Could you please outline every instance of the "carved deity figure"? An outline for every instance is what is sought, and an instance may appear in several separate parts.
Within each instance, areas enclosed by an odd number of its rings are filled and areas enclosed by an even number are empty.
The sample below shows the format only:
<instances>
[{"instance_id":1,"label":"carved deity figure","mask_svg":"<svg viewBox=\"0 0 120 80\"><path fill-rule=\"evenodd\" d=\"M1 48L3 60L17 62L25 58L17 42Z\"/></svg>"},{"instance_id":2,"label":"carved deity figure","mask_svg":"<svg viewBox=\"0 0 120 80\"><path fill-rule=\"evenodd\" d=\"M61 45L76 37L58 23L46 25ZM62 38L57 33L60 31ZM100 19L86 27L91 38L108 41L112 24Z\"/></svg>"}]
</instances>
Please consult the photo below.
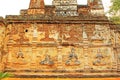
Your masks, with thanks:
<instances>
[{"instance_id":1,"label":"carved deity figure","mask_svg":"<svg viewBox=\"0 0 120 80\"><path fill-rule=\"evenodd\" d=\"M46 53L45 58L44 60L40 62L40 64L45 65L54 65L53 59L52 61L50 54L49 56L48 51L47 49Z\"/></svg>"},{"instance_id":2,"label":"carved deity figure","mask_svg":"<svg viewBox=\"0 0 120 80\"><path fill-rule=\"evenodd\" d=\"M98 52L95 58L97 59L93 62L93 65L97 66L104 65L107 63L103 62L104 57L100 51L99 49Z\"/></svg>"},{"instance_id":3,"label":"carved deity figure","mask_svg":"<svg viewBox=\"0 0 120 80\"><path fill-rule=\"evenodd\" d=\"M19 50L19 52L17 54L17 58L24 58L23 54L21 50Z\"/></svg>"},{"instance_id":4,"label":"carved deity figure","mask_svg":"<svg viewBox=\"0 0 120 80\"><path fill-rule=\"evenodd\" d=\"M54 63L51 59L50 55L46 55L44 60L40 62L40 64L45 65L53 65Z\"/></svg>"},{"instance_id":5,"label":"carved deity figure","mask_svg":"<svg viewBox=\"0 0 120 80\"><path fill-rule=\"evenodd\" d=\"M34 25L33 36L34 37L38 37L38 33L35 23Z\"/></svg>"},{"instance_id":6,"label":"carved deity figure","mask_svg":"<svg viewBox=\"0 0 120 80\"><path fill-rule=\"evenodd\" d=\"M76 53L75 54L75 50L76 49L72 48L70 53L69 54L68 59L65 64L68 65L73 65L71 64L78 65L80 64L80 61L78 61L78 57Z\"/></svg>"},{"instance_id":7,"label":"carved deity figure","mask_svg":"<svg viewBox=\"0 0 120 80\"><path fill-rule=\"evenodd\" d=\"M92 39L103 39L102 34L102 30L103 30L100 25L96 25L95 28L94 32L93 33Z\"/></svg>"}]
</instances>

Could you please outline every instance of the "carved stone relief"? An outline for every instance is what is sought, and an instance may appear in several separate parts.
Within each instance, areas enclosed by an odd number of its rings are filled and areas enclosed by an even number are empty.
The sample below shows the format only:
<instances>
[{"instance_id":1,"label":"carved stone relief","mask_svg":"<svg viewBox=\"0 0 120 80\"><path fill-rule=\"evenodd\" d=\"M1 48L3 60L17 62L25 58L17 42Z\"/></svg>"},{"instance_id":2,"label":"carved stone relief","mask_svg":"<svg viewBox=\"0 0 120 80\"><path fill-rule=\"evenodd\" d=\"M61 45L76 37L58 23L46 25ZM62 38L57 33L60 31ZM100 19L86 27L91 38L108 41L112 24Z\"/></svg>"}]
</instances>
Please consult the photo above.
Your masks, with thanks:
<instances>
[{"instance_id":1,"label":"carved stone relief","mask_svg":"<svg viewBox=\"0 0 120 80\"><path fill-rule=\"evenodd\" d=\"M57 31L56 27L52 25L49 25L49 28L48 26L43 24L43 28L42 26L41 29L39 27L39 31L41 31L45 33L45 38L40 39L40 41L55 41L56 38L58 38L58 34L59 34ZM51 27L50 28L50 26L51 26Z\"/></svg>"},{"instance_id":2,"label":"carved stone relief","mask_svg":"<svg viewBox=\"0 0 120 80\"><path fill-rule=\"evenodd\" d=\"M79 39L83 39L80 37L82 37L81 33L82 35L82 32L80 28L82 27L74 26L67 26L63 28L62 37L64 41L77 41L77 42L81 40Z\"/></svg>"},{"instance_id":3,"label":"carved stone relief","mask_svg":"<svg viewBox=\"0 0 120 80\"><path fill-rule=\"evenodd\" d=\"M10 24L12 25L8 25L7 30L7 32L6 33L9 38L8 42L9 41L11 43L18 43L29 42L28 38L25 36L25 30L24 30L26 26L27 25L21 24ZM6 38L7 38L7 37L6 36Z\"/></svg>"},{"instance_id":4,"label":"carved stone relief","mask_svg":"<svg viewBox=\"0 0 120 80\"><path fill-rule=\"evenodd\" d=\"M20 49L17 54L17 58L24 58L24 57L23 53Z\"/></svg>"},{"instance_id":5,"label":"carved stone relief","mask_svg":"<svg viewBox=\"0 0 120 80\"><path fill-rule=\"evenodd\" d=\"M68 65L79 65L80 64L80 60L79 62L78 57L76 53L75 54L75 50L76 49L72 48L69 54L68 59L65 64Z\"/></svg>"},{"instance_id":6,"label":"carved stone relief","mask_svg":"<svg viewBox=\"0 0 120 80\"><path fill-rule=\"evenodd\" d=\"M25 64L24 68L30 68L32 67L26 65L30 65L34 64L34 67L37 69L43 69L41 68L48 69L56 69L58 66L59 65L66 68L66 70L73 70L71 69L77 70L84 69L85 65L85 57L84 52L82 47L78 46L77 47L73 46L62 46L59 56L58 55L59 52L58 51L56 47L50 46L49 47L33 45L29 46L29 50L27 45L23 45L25 42L31 43L31 45L33 41L36 41L36 43L48 42L50 41L54 42L59 40L60 39L64 42L82 42L84 38L89 40L90 38L92 39L96 39L103 40L104 44L109 44L110 34L111 36L109 28L107 26L99 25L95 25L95 29L94 31L94 26L92 30L91 29L88 25L84 25L84 28L82 25L78 25L70 24L72 25L66 24L55 24L57 25L49 24L42 24L34 23L30 24L12 24L8 25L6 32L6 33L8 36L5 40L9 42L11 39L13 44L15 43L19 44L21 43L22 45L18 45L14 46L7 46L10 47L8 51L8 63L13 63L9 65L8 66L8 67L12 67L15 64L19 65L16 67L19 67ZM90 59L87 63L90 64L90 67L96 70L107 69L107 68L111 69L113 59L109 56L113 56L112 49L110 52L110 49L106 48L96 48L98 47L91 49L91 54L94 54L92 55L88 55ZM58 60L58 57L60 57L60 60ZM13 31L13 32L10 31L14 30Z\"/></svg>"},{"instance_id":7,"label":"carved stone relief","mask_svg":"<svg viewBox=\"0 0 120 80\"><path fill-rule=\"evenodd\" d=\"M27 30L25 34L29 39L30 43L34 42L32 41L37 41L37 43L40 39L45 38L45 32L41 31L38 30L42 28L40 27L44 26L41 24L39 25L35 23L28 26L31 26L25 30Z\"/></svg>"},{"instance_id":8,"label":"carved stone relief","mask_svg":"<svg viewBox=\"0 0 120 80\"><path fill-rule=\"evenodd\" d=\"M44 60L40 62L40 64L45 65L54 65L54 62L52 60L50 55L46 55Z\"/></svg>"},{"instance_id":9,"label":"carved stone relief","mask_svg":"<svg viewBox=\"0 0 120 80\"><path fill-rule=\"evenodd\" d=\"M26 65L33 63L36 65L38 65L38 67L35 67L39 69L40 68L46 68L44 69L50 68L50 66L54 67L52 69L58 68L57 67L58 63L57 65L58 60L57 57L58 55L57 48L54 48L50 47L52 48L48 47L50 48L46 47L47 48L43 47L32 48L30 47L20 47L22 48L16 47L10 47L9 50L8 57L8 61L6 61L12 64L9 65L8 63L7 67L9 68L16 64L17 67L19 67L23 65L24 63L24 67L21 68L29 68L31 67ZM61 60L63 61L61 62L65 64L62 66L68 66L70 69L69 65L72 66L74 67L72 68L77 68L78 70L80 66L80 68L83 67L84 63L83 65L84 62L82 52L83 52L82 49L77 48L73 49L75 48L69 48L69 51L67 55L66 56L66 52L64 49L63 52L61 55L61 56L66 59ZM69 63L71 64L67 64L68 63ZM15 66L14 68L16 68Z\"/></svg>"},{"instance_id":10,"label":"carved stone relief","mask_svg":"<svg viewBox=\"0 0 120 80\"><path fill-rule=\"evenodd\" d=\"M9 47L8 50L9 54L8 52L7 57L8 57L6 62L7 62L6 68L9 69L10 68L15 69L19 68L20 69L26 69L31 67L27 65L30 64L31 64L33 60L32 57L33 56L31 52L32 52L32 48L28 47L23 47L22 45L20 49L20 47Z\"/></svg>"},{"instance_id":11,"label":"carved stone relief","mask_svg":"<svg viewBox=\"0 0 120 80\"><path fill-rule=\"evenodd\" d=\"M30 3L29 9L23 10L21 10L22 14L20 15L9 15L4 19L0 18L0 71L5 69L1 69L1 66L5 65L4 68L11 70L20 71L24 71L21 73L25 73L23 72L29 70L32 72L31 70L36 71L48 71L46 72L59 70L72 71L74 72L79 71L85 71L93 69L93 71L102 70L104 71L109 70L113 70L114 67L116 67L116 70L120 70L118 68L120 61L120 51L117 51L119 47L120 41L120 33L115 31L115 28L113 23L109 22L109 21L105 16L101 0L88 0L89 4L85 6L79 5L77 5L77 0L53 0L53 5L49 6L48 5L44 6L44 0L31 0ZM1 65L2 62L3 65ZM96 19L99 18L98 20Z\"/></svg>"},{"instance_id":12,"label":"carved stone relief","mask_svg":"<svg viewBox=\"0 0 120 80\"><path fill-rule=\"evenodd\" d=\"M47 69L51 67L51 69L53 69L58 68L56 67L57 65L57 48L53 47L40 47L36 49L37 51L36 55L37 59L36 64L38 64L39 67L37 68L43 68ZM52 68L52 67L53 67L54 68Z\"/></svg>"},{"instance_id":13,"label":"carved stone relief","mask_svg":"<svg viewBox=\"0 0 120 80\"><path fill-rule=\"evenodd\" d=\"M92 39L103 39L102 33L103 33L104 28L100 25L95 25L95 30L94 30Z\"/></svg>"},{"instance_id":14,"label":"carved stone relief","mask_svg":"<svg viewBox=\"0 0 120 80\"><path fill-rule=\"evenodd\" d=\"M107 26L101 25L95 25L95 30L93 31L93 35L91 39L99 40L103 40L103 43L106 44L111 44L111 39L110 34L111 36L110 31L110 30Z\"/></svg>"},{"instance_id":15,"label":"carved stone relief","mask_svg":"<svg viewBox=\"0 0 120 80\"><path fill-rule=\"evenodd\" d=\"M65 67L66 70L70 70L75 69L76 70L85 68L84 67L84 61L83 48L79 48L70 46L66 47L63 47L62 52L62 54L61 54L63 58L62 57L63 61L62 59L62 64L65 64L61 66Z\"/></svg>"},{"instance_id":16,"label":"carved stone relief","mask_svg":"<svg viewBox=\"0 0 120 80\"><path fill-rule=\"evenodd\" d=\"M113 54L111 51L111 48L94 48L91 50L91 54L93 54L89 56L91 56L92 65L91 65L93 69L97 70L110 69L112 68L112 60L113 60L110 56L114 55Z\"/></svg>"},{"instance_id":17,"label":"carved stone relief","mask_svg":"<svg viewBox=\"0 0 120 80\"><path fill-rule=\"evenodd\" d=\"M98 66L102 65L106 65L107 64L103 61L104 59L104 57L100 50L98 50L96 56L95 57L96 59L93 63L93 65Z\"/></svg>"}]
</instances>

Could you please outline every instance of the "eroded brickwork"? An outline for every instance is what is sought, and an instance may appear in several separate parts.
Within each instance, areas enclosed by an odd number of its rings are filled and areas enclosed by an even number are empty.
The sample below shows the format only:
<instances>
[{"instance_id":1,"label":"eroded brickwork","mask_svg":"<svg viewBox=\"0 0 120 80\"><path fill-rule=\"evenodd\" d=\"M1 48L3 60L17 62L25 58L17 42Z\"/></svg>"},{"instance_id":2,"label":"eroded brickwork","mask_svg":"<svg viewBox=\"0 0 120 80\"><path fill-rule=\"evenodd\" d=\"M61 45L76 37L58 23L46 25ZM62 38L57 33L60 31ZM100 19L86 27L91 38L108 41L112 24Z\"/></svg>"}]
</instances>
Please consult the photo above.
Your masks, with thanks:
<instances>
[{"instance_id":1,"label":"eroded brickwork","mask_svg":"<svg viewBox=\"0 0 120 80\"><path fill-rule=\"evenodd\" d=\"M30 4L30 8L27 10L22 10L21 13L23 14L16 16L12 15L6 17L6 20L4 24L4 19L1 19L0 26L0 51L1 49L0 56L0 64L1 62L0 67L1 65L0 70L3 70L9 72L18 73L16 72L21 72L24 74L27 72L52 72L76 72L80 73L80 72L84 73L89 72L98 72L100 71L105 73L108 72L115 72L119 71L120 67L119 65L120 60L119 49L120 35L116 26L110 22L108 20L105 16L105 13L104 15L99 12L99 11L103 11L103 8L99 7L102 5L101 2L88 2L91 3L85 6L79 5L78 6L76 0L72 0L69 4L68 6L67 3L70 0L63 1L57 0L53 0L54 5L48 6L44 5L44 4L43 0L31 0ZM68 11L72 11L67 9L74 9L77 13L77 15L71 17L72 13L71 12L69 16L67 13L64 15L56 15L57 11L61 14L61 10ZM73 6L72 1L76 4ZM66 5L65 7L62 5L63 3ZM76 8L71 8L69 7L74 7ZM35 12L33 11L36 10ZM32 11L31 13L29 12Z\"/></svg>"}]
</instances>

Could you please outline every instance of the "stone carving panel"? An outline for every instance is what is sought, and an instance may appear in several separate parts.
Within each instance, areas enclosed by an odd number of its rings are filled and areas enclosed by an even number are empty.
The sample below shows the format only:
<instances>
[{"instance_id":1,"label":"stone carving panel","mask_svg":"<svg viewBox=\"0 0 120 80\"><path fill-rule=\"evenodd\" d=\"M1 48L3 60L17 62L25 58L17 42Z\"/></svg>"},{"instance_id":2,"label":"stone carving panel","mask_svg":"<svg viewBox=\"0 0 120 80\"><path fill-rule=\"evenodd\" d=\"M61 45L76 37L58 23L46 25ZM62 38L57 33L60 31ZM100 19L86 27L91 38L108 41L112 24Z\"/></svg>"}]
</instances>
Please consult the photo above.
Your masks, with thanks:
<instances>
[{"instance_id":1,"label":"stone carving panel","mask_svg":"<svg viewBox=\"0 0 120 80\"><path fill-rule=\"evenodd\" d=\"M70 25L67 26L66 24L66 26L62 28L62 35L63 41L66 41L77 42L81 41L82 37L82 28L78 26L72 25L74 26L68 26Z\"/></svg>"},{"instance_id":2,"label":"stone carving panel","mask_svg":"<svg viewBox=\"0 0 120 80\"><path fill-rule=\"evenodd\" d=\"M10 68L15 69L19 68L20 69L30 69L30 66L29 65L34 62L36 61L35 57L34 57L36 54L33 55L32 48L31 47L27 47L23 46L19 47L15 46L17 47L13 46L15 47L9 47L8 50L9 53L7 55L8 59L7 57L7 61L6 65L7 63L6 67L9 69Z\"/></svg>"},{"instance_id":3,"label":"stone carving panel","mask_svg":"<svg viewBox=\"0 0 120 80\"><path fill-rule=\"evenodd\" d=\"M45 55L45 59L39 63L42 65L54 65L54 64L53 60L52 60L50 55L46 54L48 55Z\"/></svg>"},{"instance_id":4,"label":"stone carving panel","mask_svg":"<svg viewBox=\"0 0 120 80\"><path fill-rule=\"evenodd\" d=\"M106 44L111 44L110 31L110 30L107 26L103 25L95 25L95 30L93 32L93 37L92 35L91 39L96 40L103 40L103 43Z\"/></svg>"},{"instance_id":5,"label":"stone carving panel","mask_svg":"<svg viewBox=\"0 0 120 80\"><path fill-rule=\"evenodd\" d=\"M6 39L9 38L8 42L13 43L20 43L29 42L29 40L25 35L25 28L27 28L27 25L23 24L11 24L7 26L7 33L6 31L7 36Z\"/></svg>"},{"instance_id":6,"label":"stone carving panel","mask_svg":"<svg viewBox=\"0 0 120 80\"><path fill-rule=\"evenodd\" d=\"M27 57L29 53L26 51L29 50L29 46L28 48L26 47L22 47L24 46L20 47L10 47L9 50L10 54L13 59L12 62L15 62L19 59L26 59L27 62ZM11 49L13 50L10 50Z\"/></svg>"},{"instance_id":7,"label":"stone carving panel","mask_svg":"<svg viewBox=\"0 0 120 80\"><path fill-rule=\"evenodd\" d=\"M36 56L37 60L36 61L39 67L37 68L43 69L41 68L48 69L53 69L53 70L57 68L57 48L53 47L41 47L37 48L37 55Z\"/></svg>"},{"instance_id":8,"label":"stone carving panel","mask_svg":"<svg viewBox=\"0 0 120 80\"><path fill-rule=\"evenodd\" d=\"M48 26L47 24L45 25L44 23L42 27L37 30L43 32L44 32L45 35L44 38L40 39L40 41L56 41L58 39L59 35L59 28L58 28L54 25L50 24L52 25L49 24Z\"/></svg>"},{"instance_id":9,"label":"stone carving panel","mask_svg":"<svg viewBox=\"0 0 120 80\"><path fill-rule=\"evenodd\" d=\"M113 57L110 56L114 56L112 52L111 53L111 48L106 48L108 47L104 48L105 47L101 48L92 48L91 50L91 54L90 52L91 56L90 54L91 60L89 61L93 62L91 64L92 69L95 70L105 70L106 69L107 70L112 68L112 65Z\"/></svg>"},{"instance_id":10,"label":"stone carving panel","mask_svg":"<svg viewBox=\"0 0 120 80\"><path fill-rule=\"evenodd\" d=\"M68 59L65 64L68 65L80 65L80 61L78 59L77 53L76 53L74 48L72 48L68 56Z\"/></svg>"},{"instance_id":11,"label":"stone carving panel","mask_svg":"<svg viewBox=\"0 0 120 80\"><path fill-rule=\"evenodd\" d=\"M23 52L22 52L20 48L18 52L17 51L17 56L15 57L20 58L24 58Z\"/></svg>"},{"instance_id":12,"label":"stone carving panel","mask_svg":"<svg viewBox=\"0 0 120 80\"><path fill-rule=\"evenodd\" d=\"M59 64L58 63L58 51L56 47L28 47L22 46L20 47L9 47L9 50L7 62L7 68L11 68L14 69L18 67L21 69L31 69L31 66L35 68L36 69L41 70L45 69L43 70L53 70L57 68ZM62 53L60 54L62 57L62 67L64 67L69 70L73 69L77 70L85 68L84 67L84 59L83 50L82 48L72 47L65 47L62 49ZM34 66L31 65L34 64ZM22 67L22 68L19 67L23 66ZM17 66L12 66L15 65Z\"/></svg>"},{"instance_id":13,"label":"stone carving panel","mask_svg":"<svg viewBox=\"0 0 120 80\"><path fill-rule=\"evenodd\" d=\"M35 24L30 24L30 27L26 29L26 34L25 34L29 39L31 44L33 41L37 41L37 43L40 39L45 38L45 32L41 31L38 30L41 29L42 30L43 25L41 24L37 25L39 24L33 23Z\"/></svg>"},{"instance_id":14,"label":"stone carving panel","mask_svg":"<svg viewBox=\"0 0 120 80\"><path fill-rule=\"evenodd\" d=\"M48 24L50 25L44 24L39 24L36 23L29 25L30 27L24 29L25 33L25 35L29 40L30 43L34 42L38 42L39 43L40 42L53 41L53 42L58 40L59 36L59 32L60 32L56 25L54 25L50 24L52 25Z\"/></svg>"},{"instance_id":15,"label":"stone carving panel","mask_svg":"<svg viewBox=\"0 0 120 80\"><path fill-rule=\"evenodd\" d=\"M62 54L63 56L63 61L62 59L63 63L62 61L63 67L67 70L71 70L75 69L76 70L80 70L84 68L84 61L83 48L74 47L70 46L66 47L63 47L62 52L61 56Z\"/></svg>"},{"instance_id":16,"label":"stone carving panel","mask_svg":"<svg viewBox=\"0 0 120 80\"><path fill-rule=\"evenodd\" d=\"M103 34L102 36L104 29L101 25L95 25L95 30L94 30L92 39L103 39Z\"/></svg>"}]
</instances>

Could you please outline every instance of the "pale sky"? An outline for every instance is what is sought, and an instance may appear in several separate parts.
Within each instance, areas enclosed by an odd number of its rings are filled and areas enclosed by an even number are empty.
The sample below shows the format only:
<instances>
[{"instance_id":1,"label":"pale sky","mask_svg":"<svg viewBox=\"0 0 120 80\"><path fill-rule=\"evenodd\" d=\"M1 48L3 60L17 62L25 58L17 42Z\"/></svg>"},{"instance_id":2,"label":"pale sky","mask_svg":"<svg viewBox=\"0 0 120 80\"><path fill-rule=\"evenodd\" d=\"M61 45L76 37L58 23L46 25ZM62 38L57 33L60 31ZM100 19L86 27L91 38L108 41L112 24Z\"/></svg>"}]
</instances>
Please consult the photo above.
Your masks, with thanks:
<instances>
[{"instance_id":1,"label":"pale sky","mask_svg":"<svg viewBox=\"0 0 120 80\"><path fill-rule=\"evenodd\" d=\"M4 16L7 15L19 15L20 10L22 9L26 9L30 6L29 5L30 0L0 0L0 16L6 17ZM109 10L110 2L110 0L102 0L104 5L105 12ZM87 2L87 0L78 0L78 4L86 4ZM52 4L52 0L44 0L45 2L45 4Z\"/></svg>"}]
</instances>

